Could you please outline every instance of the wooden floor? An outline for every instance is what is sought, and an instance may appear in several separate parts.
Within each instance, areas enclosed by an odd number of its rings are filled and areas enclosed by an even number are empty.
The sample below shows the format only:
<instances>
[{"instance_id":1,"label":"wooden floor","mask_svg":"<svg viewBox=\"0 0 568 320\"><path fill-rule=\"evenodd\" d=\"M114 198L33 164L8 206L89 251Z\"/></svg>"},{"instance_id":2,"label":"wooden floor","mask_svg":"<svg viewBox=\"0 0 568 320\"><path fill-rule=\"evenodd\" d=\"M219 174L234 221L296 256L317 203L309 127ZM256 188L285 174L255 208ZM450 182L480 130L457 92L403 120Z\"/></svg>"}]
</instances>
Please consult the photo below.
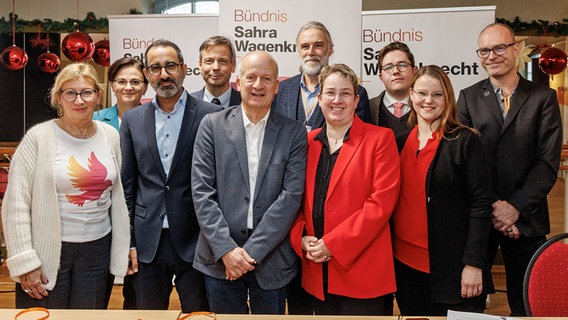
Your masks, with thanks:
<instances>
[{"instance_id":1,"label":"wooden floor","mask_svg":"<svg viewBox=\"0 0 568 320\"><path fill-rule=\"evenodd\" d=\"M494 315L507 316L510 312L506 301L505 284L505 278L503 266L497 264L493 269L493 276L496 288L498 292L490 296L488 306L486 313ZM551 226L552 230L550 236L563 232L564 224L564 181L559 179L549 195L549 203L551 219ZM14 284L9 277L5 265L0 268L0 308L14 308ZM122 287L115 284L108 309L122 309ZM177 294L173 293L170 302L170 309L175 310L181 310ZM394 312L398 315L398 309Z\"/></svg>"}]
</instances>

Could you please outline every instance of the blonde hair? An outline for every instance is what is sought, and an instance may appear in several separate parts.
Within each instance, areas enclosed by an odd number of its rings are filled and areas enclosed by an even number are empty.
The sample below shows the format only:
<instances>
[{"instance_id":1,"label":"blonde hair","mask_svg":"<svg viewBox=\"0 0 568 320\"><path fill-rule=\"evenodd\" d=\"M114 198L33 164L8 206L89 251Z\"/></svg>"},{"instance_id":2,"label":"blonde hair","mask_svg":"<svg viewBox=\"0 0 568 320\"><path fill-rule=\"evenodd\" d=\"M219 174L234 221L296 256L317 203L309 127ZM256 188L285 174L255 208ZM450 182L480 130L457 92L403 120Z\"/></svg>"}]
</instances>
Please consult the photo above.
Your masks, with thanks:
<instances>
[{"instance_id":1,"label":"blonde hair","mask_svg":"<svg viewBox=\"0 0 568 320\"><path fill-rule=\"evenodd\" d=\"M357 96L359 89L359 80L357 76L353 70L348 66L344 64L339 63L323 67L318 77L319 82L320 86L320 91L323 92L325 81L330 75L335 73L340 75L349 81L353 86L354 91L354 95Z\"/></svg>"},{"instance_id":2,"label":"blonde hair","mask_svg":"<svg viewBox=\"0 0 568 320\"><path fill-rule=\"evenodd\" d=\"M56 97L59 95L64 84L70 81L76 80L80 78L84 78L90 82L91 82L94 87L97 91L103 91L103 86L96 71L92 65L86 63L80 62L82 63L74 63L67 66L63 69L59 73L56 78L53 86L50 91L50 101L52 108L59 112L60 105Z\"/></svg>"}]
</instances>

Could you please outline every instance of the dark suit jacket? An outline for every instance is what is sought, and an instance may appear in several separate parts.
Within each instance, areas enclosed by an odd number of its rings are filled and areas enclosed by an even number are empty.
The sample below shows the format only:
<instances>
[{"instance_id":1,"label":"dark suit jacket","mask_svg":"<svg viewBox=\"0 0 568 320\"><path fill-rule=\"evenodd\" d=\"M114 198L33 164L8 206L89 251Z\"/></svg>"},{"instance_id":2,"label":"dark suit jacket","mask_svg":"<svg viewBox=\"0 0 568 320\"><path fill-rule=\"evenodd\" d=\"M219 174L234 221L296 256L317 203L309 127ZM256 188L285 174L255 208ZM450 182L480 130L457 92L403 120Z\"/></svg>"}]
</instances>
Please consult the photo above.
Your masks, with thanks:
<instances>
[{"instance_id":1,"label":"dark suit jacket","mask_svg":"<svg viewBox=\"0 0 568 320\"><path fill-rule=\"evenodd\" d=\"M240 92L231 87L231 94L229 102L229 106L231 106L240 105L241 101L241 97ZM199 100L203 100L204 93L205 87L201 88L203 89L190 93L190 94Z\"/></svg>"},{"instance_id":2,"label":"dark suit jacket","mask_svg":"<svg viewBox=\"0 0 568 320\"><path fill-rule=\"evenodd\" d=\"M184 261L192 262L199 229L195 215L191 193L190 164L193 153L193 145L200 121L206 114L220 110L218 106L194 98L188 95L178 141L168 177L164 171L158 151L155 132L155 106L150 102L125 112L122 121L120 133L123 163L122 164L121 176L125 190L125 196L131 220L131 245L136 247L139 261L146 263L151 263L156 254L161 234L164 215L167 213L171 236L177 253Z\"/></svg>"},{"instance_id":3,"label":"dark suit jacket","mask_svg":"<svg viewBox=\"0 0 568 320\"><path fill-rule=\"evenodd\" d=\"M489 79L483 80L460 92L458 103L459 118L464 124L475 128L480 131L491 174L494 200L506 200L521 213L516 225L526 237L543 236L550 232L547 197L557 178L562 140L562 124L556 92L549 88L524 79L519 74L520 80L511 99L511 106L505 121L502 116L497 98Z\"/></svg>"},{"instance_id":4,"label":"dark suit jacket","mask_svg":"<svg viewBox=\"0 0 568 320\"><path fill-rule=\"evenodd\" d=\"M281 288L289 283L297 273L297 259L289 244L289 230L297 215L302 199L304 189L307 145L305 126L271 110L265 129L264 140L260 157L254 197L250 199L248 159L242 108L237 106L215 114L207 115L203 120L196 138L194 151L192 176L193 196L196 212L201 229L193 265L198 270L212 277L225 280L225 269L221 257L236 247L243 247L257 263L255 274L260 287L268 291ZM247 234L247 215L250 201L253 201L253 231L249 238Z\"/></svg>"},{"instance_id":5,"label":"dark suit jacket","mask_svg":"<svg viewBox=\"0 0 568 320\"><path fill-rule=\"evenodd\" d=\"M482 145L480 138L468 129L462 128L455 132L447 134L447 139L441 140L427 174L426 187L428 223L428 248L430 260L431 293L433 302L450 304L465 302L461 297L461 276L465 264L483 269L483 289L487 290L490 280L490 271L487 267L487 249L491 225L492 200L490 194L490 180Z\"/></svg>"},{"instance_id":6,"label":"dark suit jacket","mask_svg":"<svg viewBox=\"0 0 568 320\"><path fill-rule=\"evenodd\" d=\"M301 96L300 85L302 74L299 74L280 82L278 93L275 97L272 106L272 110L280 113L292 119L305 123L305 112ZM359 118L365 122L369 122L369 100L367 92L363 86L359 86L359 92L360 100L355 111ZM324 116L318 103L314 109L312 115L306 124L312 127L313 129L322 127L325 122Z\"/></svg>"}]
</instances>

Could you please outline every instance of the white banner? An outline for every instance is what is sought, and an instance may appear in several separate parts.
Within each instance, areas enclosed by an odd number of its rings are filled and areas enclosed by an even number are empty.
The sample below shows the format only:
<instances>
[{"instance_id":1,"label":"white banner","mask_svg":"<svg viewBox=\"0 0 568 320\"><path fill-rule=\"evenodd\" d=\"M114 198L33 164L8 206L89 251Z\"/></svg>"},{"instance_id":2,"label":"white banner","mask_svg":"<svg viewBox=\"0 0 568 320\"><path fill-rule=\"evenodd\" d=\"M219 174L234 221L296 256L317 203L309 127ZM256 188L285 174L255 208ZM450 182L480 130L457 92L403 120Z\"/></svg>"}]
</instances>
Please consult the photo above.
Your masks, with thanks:
<instances>
[{"instance_id":1,"label":"white banner","mask_svg":"<svg viewBox=\"0 0 568 320\"><path fill-rule=\"evenodd\" d=\"M467 7L405 10L371 11L363 12L362 23L362 83L367 89L370 99L385 89L378 76L378 53L382 47L393 41L400 41L406 43L414 55L417 66L435 64L441 66L449 76L456 94L462 89L488 76L479 64L479 59L476 53L478 36L483 27L495 21L495 6Z\"/></svg>"},{"instance_id":2,"label":"white banner","mask_svg":"<svg viewBox=\"0 0 568 320\"><path fill-rule=\"evenodd\" d=\"M184 87L189 93L201 89L204 83L199 70L199 45L207 38L218 33L218 16L201 14L183 15L159 15L126 15L108 16L109 22L109 36L111 59L111 63L120 58L126 56L136 57L144 61L144 53L147 47L156 40L163 38L176 43L181 49L187 67ZM153 98L155 94L152 88L149 86L144 98L149 99Z\"/></svg>"},{"instance_id":3,"label":"white banner","mask_svg":"<svg viewBox=\"0 0 568 320\"><path fill-rule=\"evenodd\" d=\"M334 45L334 52L330 59L330 63L340 62L348 65L357 72L360 70L361 30L361 13L362 7L361 0L352 0L347 2L343 0L314 0L310 1L300 0L277 1L255 0L220 0L219 29L220 33L232 39L236 47L238 58L247 52L258 49L268 51L275 57L279 65L279 74L282 79L298 74L301 62L296 49L296 37L300 27L310 21L318 21L324 24L330 32Z\"/></svg>"}]
</instances>

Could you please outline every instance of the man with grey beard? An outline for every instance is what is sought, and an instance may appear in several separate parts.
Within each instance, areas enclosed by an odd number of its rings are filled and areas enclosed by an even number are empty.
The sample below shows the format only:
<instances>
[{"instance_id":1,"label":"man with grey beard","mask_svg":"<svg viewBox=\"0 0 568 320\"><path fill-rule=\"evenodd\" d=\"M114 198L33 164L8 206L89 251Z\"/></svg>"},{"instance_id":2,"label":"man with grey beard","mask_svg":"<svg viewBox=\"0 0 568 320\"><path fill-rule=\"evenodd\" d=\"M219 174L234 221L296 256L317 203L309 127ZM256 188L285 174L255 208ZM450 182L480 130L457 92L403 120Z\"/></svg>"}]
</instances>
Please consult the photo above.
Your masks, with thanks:
<instances>
[{"instance_id":1,"label":"man with grey beard","mask_svg":"<svg viewBox=\"0 0 568 320\"><path fill-rule=\"evenodd\" d=\"M322 68L329 65L329 59L333 52L334 46L329 31L322 23L315 21L311 21L300 28L296 39L296 43L299 55L302 60L300 68L300 74L280 82L279 92L275 97L272 106L272 110L283 114L304 124L308 131L322 126L325 121L318 104L318 96L320 89L318 78L320 72ZM356 111L357 115L365 122L369 122L369 99L365 88L359 85L359 92L360 100L357 106Z\"/></svg>"},{"instance_id":2,"label":"man with grey beard","mask_svg":"<svg viewBox=\"0 0 568 320\"><path fill-rule=\"evenodd\" d=\"M198 235L200 230L193 205L191 187L191 164L196 133L202 119L206 114L220 110L219 106L192 97L182 88L187 68L178 45L161 38L148 47L145 53L145 67L142 71L157 95L152 101L127 111L123 116L120 131L122 158L121 176L130 219L131 231L130 270L138 274L135 284L137 309L168 309L174 274L177 293L184 313L208 309L204 286L204 276L192 266Z\"/></svg>"}]
</instances>

